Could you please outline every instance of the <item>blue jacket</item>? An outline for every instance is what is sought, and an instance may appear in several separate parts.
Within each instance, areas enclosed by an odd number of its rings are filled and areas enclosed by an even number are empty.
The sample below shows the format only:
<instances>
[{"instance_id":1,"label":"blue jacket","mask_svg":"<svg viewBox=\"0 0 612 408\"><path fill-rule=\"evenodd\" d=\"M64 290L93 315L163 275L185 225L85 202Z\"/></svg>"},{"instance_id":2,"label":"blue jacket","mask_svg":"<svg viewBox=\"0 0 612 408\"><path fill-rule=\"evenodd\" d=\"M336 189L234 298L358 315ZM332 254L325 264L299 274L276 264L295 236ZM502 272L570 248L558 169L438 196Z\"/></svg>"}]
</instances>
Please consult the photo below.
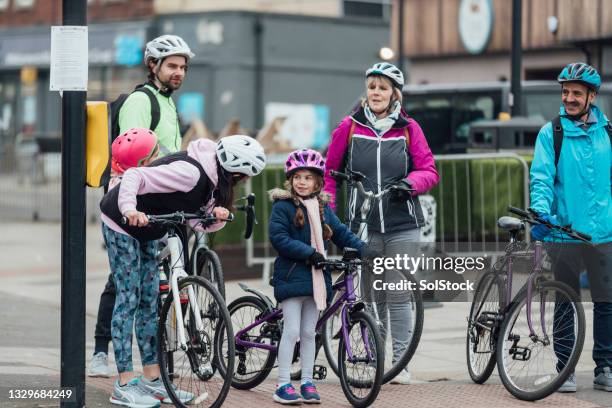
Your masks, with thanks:
<instances>
[{"instance_id":1,"label":"blue jacket","mask_svg":"<svg viewBox=\"0 0 612 408\"><path fill-rule=\"evenodd\" d=\"M612 196L611 192L612 174L612 150L606 128L609 119L594 105L591 112L597 120L586 132L569 119L562 117L561 122L564 134L564 138L557 168L555 170L552 126L550 122L543 126L537 137L533 161L530 172L530 189L531 207L539 213L555 216L560 225L571 224L574 229L591 235L594 243L612 242ZM564 115L565 111L562 106L559 114Z\"/></svg>"},{"instance_id":2,"label":"blue jacket","mask_svg":"<svg viewBox=\"0 0 612 408\"><path fill-rule=\"evenodd\" d=\"M299 228L294 225L293 220L297 209L288 192L276 188L269 193L274 202L269 223L269 235L271 243L279 255L275 261L273 279L275 299L279 302L292 297L313 295L312 275L311 266L307 264L307 260L315 251L311 245L309 224L306 209L302 204L302 209L305 216L304 228ZM331 241L340 248L349 247L361 250L363 242L342 223L326 203L324 211L324 221L333 231ZM324 270L324 275L327 291L327 300L331 300L332 288L331 275L328 270Z\"/></svg>"}]
</instances>

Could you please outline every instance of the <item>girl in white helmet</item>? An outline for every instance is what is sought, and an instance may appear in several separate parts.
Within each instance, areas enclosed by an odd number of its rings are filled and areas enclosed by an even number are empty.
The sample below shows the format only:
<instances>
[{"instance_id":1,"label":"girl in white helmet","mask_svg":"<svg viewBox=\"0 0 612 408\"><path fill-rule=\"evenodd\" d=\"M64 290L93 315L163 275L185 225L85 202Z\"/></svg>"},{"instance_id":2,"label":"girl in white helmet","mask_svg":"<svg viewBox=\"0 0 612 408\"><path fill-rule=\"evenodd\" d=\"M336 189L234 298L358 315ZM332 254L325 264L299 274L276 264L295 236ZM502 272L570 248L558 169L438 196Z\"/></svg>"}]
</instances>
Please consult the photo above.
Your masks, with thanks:
<instances>
[{"instance_id":1,"label":"girl in white helmet","mask_svg":"<svg viewBox=\"0 0 612 408\"><path fill-rule=\"evenodd\" d=\"M113 345L119 377L115 384L110 402L120 405L150 407L159 406L159 399L166 403L171 401L160 378L157 351L157 300L159 288L159 276L156 258L156 241L165 234L165 230L148 224L147 214L161 214L181 211L193 213L199 210L215 215L219 221L206 230L215 231L223 227L233 201L233 187L241 180L259 174L265 166L266 160L263 148L256 140L248 136L236 135L223 138L217 143L202 139L190 143L186 151L168 155L144 167L132 167L125 172L120 183L109 191L101 201L103 232L107 244L110 264L117 291L111 326ZM143 365L143 376L136 377L133 370L131 348L134 325ZM179 389L178 396L185 404L195 396ZM128 219L128 225L122 225L122 216Z\"/></svg>"}]
</instances>

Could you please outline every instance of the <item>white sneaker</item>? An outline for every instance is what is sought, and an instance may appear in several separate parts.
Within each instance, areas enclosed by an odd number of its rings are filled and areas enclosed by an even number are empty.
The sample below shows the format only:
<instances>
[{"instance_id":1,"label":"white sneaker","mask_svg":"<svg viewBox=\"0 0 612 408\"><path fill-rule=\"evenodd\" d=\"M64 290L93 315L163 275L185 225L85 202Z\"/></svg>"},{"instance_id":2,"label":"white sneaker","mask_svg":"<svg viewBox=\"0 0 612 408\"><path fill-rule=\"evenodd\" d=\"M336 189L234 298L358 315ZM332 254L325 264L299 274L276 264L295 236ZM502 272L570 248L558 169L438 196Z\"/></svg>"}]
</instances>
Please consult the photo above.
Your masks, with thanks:
<instances>
[{"instance_id":1,"label":"white sneaker","mask_svg":"<svg viewBox=\"0 0 612 408\"><path fill-rule=\"evenodd\" d=\"M158 408L161 404L159 400L155 398L149 393L142 389L137 378L130 380L125 386L120 386L118 381L115 382L114 388L110 400L111 404L126 406L130 408Z\"/></svg>"},{"instance_id":2,"label":"white sneaker","mask_svg":"<svg viewBox=\"0 0 612 408\"><path fill-rule=\"evenodd\" d=\"M151 381L147 380L143 375L138 378L138 384L142 389L149 393L157 399L161 401L166 404L171 404L172 402L169 396L164 384L160 378L155 381ZM182 403L187 404L193 400L194 400L195 396L194 394L183 390L178 389L173 383L172 387L176 395Z\"/></svg>"},{"instance_id":3,"label":"white sneaker","mask_svg":"<svg viewBox=\"0 0 612 408\"><path fill-rule=\"evenodd\" d=\"M408 369L409 368L404 368L399 374L390 381L391 384L401 384L406 385L411 384L411 374Z\"/></svg>"},{"instance_id":4,"label":"white sneaker","mask_svg":"<svg viewBox=\"0 0 612 408\"><path fill-rule=\"evenodd\" d=\"M565 393L572 393L577 391L577 384L576 377L574 373L573 372L561 386L558 390L558 392Z\"/></svg>"},{"instance_id":5,"label":"white sneaker","mask_svg":"<svg viewBox=\"0 0 612 408\"><path fill-rule=\"evenodd\" d=\"M108 356L105 352L100 352L95 354L92 359L89 366L88 373L88 377L99 377L110 378L110 371L108 365Z\"/></svg>"}]
</instances>

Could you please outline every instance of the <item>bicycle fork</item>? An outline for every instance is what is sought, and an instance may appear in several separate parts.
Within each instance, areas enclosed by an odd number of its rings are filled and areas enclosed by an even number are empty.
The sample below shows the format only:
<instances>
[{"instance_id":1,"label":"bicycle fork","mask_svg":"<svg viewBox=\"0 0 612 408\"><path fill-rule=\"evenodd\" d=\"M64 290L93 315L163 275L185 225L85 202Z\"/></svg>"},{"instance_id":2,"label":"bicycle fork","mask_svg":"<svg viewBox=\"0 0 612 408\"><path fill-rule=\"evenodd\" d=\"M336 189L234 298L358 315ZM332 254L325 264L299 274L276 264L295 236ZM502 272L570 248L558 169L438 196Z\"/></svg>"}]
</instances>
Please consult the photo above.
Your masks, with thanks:
<instances>
[{"instance_id":1,"label":"bicycle fork","mask_svg":"<svg viewBox=\"0 0 612 408\"><path fill-rule=\"evenodd\" d=\"M348 361L355 363L361 362L368 363L372 362L374 359L370 344L369 335L364 325L360 323L361 336L364 342L366 357L357 357L353 355L353 351L350 345L349 329L350 325L349 318L349 305L352 305L356 298L354 291L351 291L347 293L346 303L343 305L341 313L342 331L343 340L346 346L346 351L348 355ZM350 288L353 287L353 275L347 274L345 278L346 280L346 287Z\"/></svg>"}]
</instances>

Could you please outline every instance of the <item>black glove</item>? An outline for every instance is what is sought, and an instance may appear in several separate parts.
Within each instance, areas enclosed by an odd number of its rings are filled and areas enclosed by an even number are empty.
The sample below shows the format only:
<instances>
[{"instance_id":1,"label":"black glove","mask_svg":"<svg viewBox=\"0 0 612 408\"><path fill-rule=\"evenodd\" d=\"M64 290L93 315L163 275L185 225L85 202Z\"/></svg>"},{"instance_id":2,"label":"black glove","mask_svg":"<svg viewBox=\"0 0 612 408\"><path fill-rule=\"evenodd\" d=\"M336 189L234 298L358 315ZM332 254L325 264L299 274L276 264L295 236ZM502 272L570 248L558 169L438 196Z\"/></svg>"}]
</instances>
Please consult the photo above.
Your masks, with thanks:
<instances>
[{"instance_id":1,"label":"black glove","mask_svg":"<svg viewBox=\"0 0 612 408\"><path fill-rule=\"evenodd\" d=\"M308 258L308 263L318 269L320 269L320 267L321 263L326 261L325 257L320 253L316 251Z\"/></svg>"},{"instance_id":2,"label":"black glove","mask_svg":"<svg viewBox=\"0 0 612 408\"><path fill-rule=\"evenodd\" d=\"M412 191L414 191L410 183L407 179L402 179L390 192L390 200L394 202L405 202L410 196Z\"/></svg>"}]
</instances>

